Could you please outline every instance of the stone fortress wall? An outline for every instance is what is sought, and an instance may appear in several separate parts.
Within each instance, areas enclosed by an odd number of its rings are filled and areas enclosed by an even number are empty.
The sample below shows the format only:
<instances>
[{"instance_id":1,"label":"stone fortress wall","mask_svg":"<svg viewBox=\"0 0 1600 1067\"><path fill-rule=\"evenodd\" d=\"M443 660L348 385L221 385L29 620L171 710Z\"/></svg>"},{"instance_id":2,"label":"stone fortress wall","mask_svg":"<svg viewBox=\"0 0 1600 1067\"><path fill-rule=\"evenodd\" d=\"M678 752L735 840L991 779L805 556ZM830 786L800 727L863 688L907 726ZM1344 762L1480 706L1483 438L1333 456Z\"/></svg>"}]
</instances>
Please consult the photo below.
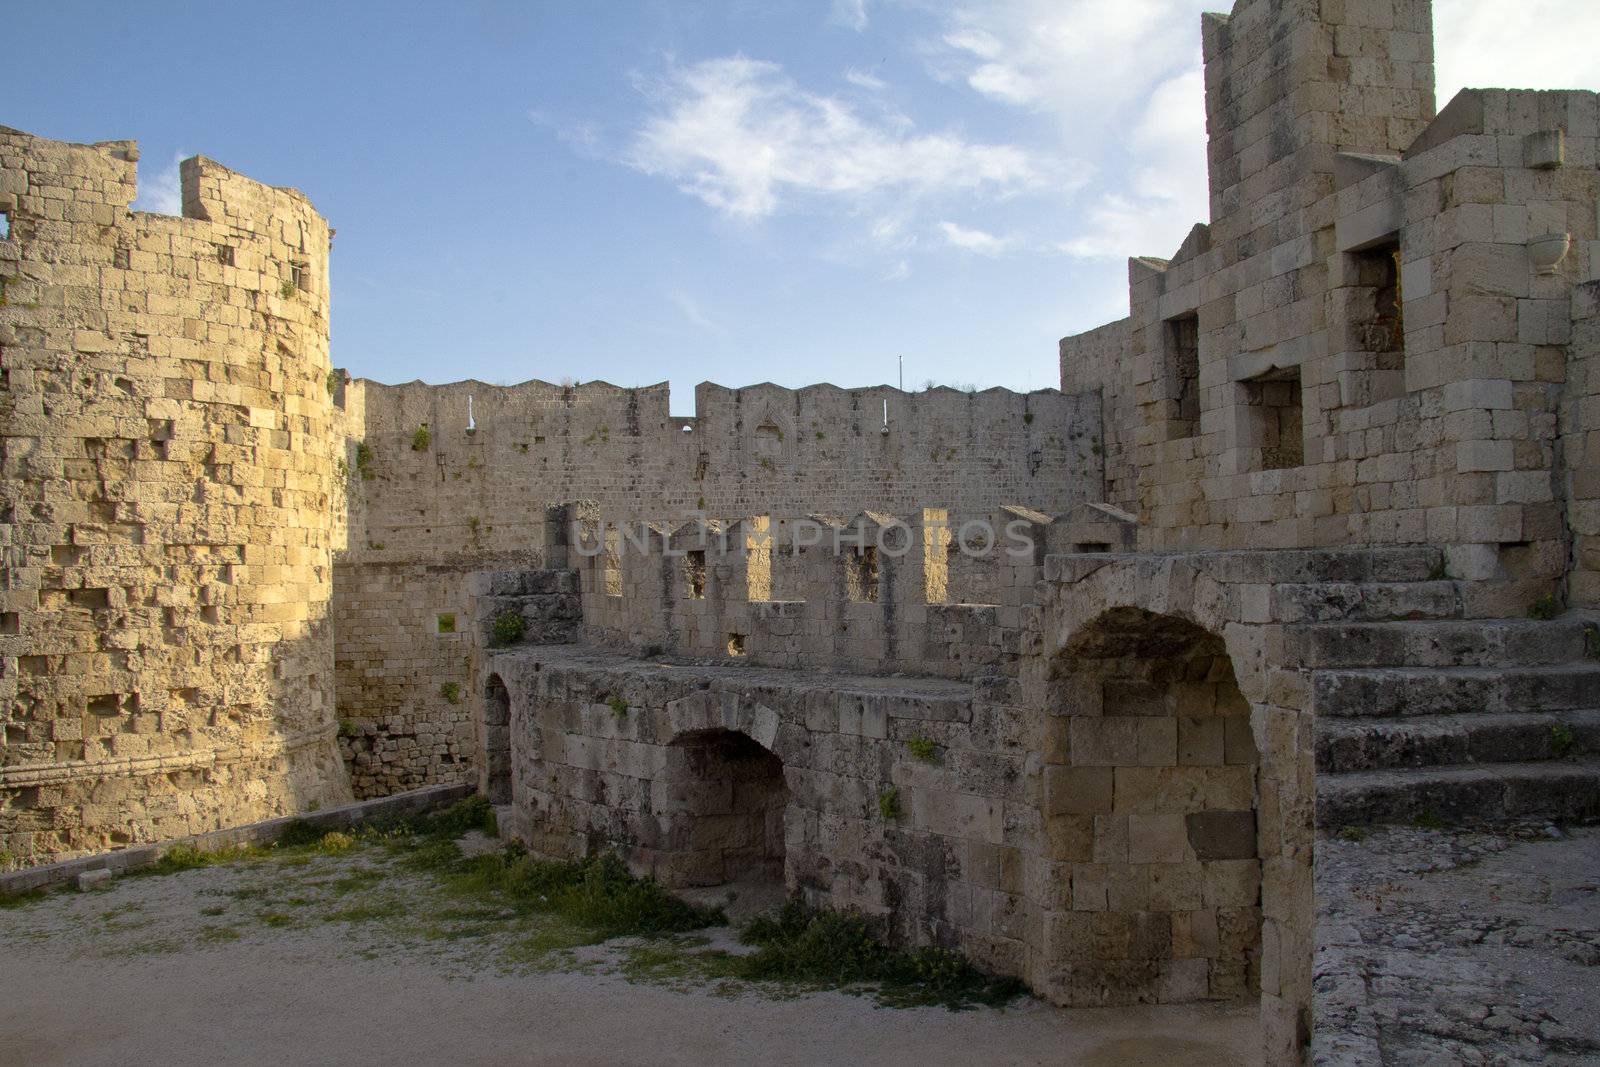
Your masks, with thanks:
<instances>
[{"instance_id":1,"label":"stone fortress wall","mask_svg":"<svg viewBox=\"0 0 1600 1067\"><path fill-rule=\"evenodd\" d=\"M850 516L867 509L913 511L935 502L959 524L1010 503L1056 512L1101 496L1097 398L1056 392L865 389L698 386L693 418L673 417L665 384L627 390L600 381L566 386L534 381L504 387L469 381L440 386L351 381L342 387L352 439L347 448L351 495L349 548L336 562L337 677L343 748L358 795L375 795L471 775L472 726L465 703L470 575L483 569L541 565L563 521L552 521L547 509L574 501L588 501L608 521L648 521L676 527L696 510L715 516L828 514ZM992 603L993 562L958 558L953 563L956 592Z\"/></svg>"},{"instance_id":2,"label":"stone fortress wall","mask_svg":"<svg viewBox=\"0 0 1600 1067\"><path fill-rule=\"evenodd\" d=\"M132 212L138 152L133 142L67 145L0 128L0 206L9 230L0 247L0 541L5 575L0 604L0 849L16 861L78 854L205 831L349 798L334 739L332 634L328 617L341 503L337 469L342 417L328 389L328 226L299 192L260 185L203 158L182 165L183 218Z\"/></svg>"},{"instance_id":3,"label":"stone fortress wall","mask_svg":"<svg viewBox=\"0 0 1600 1067\"><path fill-rule=\"evenodd\" d=\"M665 387L381 385L327 372L326 229L298 194L260 187L201 160L185 166L185 219L131 216L131 145L70 146L5 134L4 351L4 529L5 844L38 859L363 794L475 777L520 837L555 855L619 847L634 866L680 885L755 878L873 916L900 943L949 945L1067 1005L1259 996L1267 1063L1308 1059L1316 1021L1316 834L1379 819L1573 813L1600 801L1600 614L1600 465L1596 94L1466 90L1435 116L1428 0L1238 0L1231 14L1203 16L1212 211L1171 258L1130 260L1130 318L1061 342L1062 393L699 387L694 419L671 417ZM1035 554L974 560L958 543L968 519L1028 527ZM784 547L802 522L845 535L846 549ZM525 620L521 640L493 636L506 614ZM637 547L606 532L644 520Z\"/></svg>"}]
</instances>

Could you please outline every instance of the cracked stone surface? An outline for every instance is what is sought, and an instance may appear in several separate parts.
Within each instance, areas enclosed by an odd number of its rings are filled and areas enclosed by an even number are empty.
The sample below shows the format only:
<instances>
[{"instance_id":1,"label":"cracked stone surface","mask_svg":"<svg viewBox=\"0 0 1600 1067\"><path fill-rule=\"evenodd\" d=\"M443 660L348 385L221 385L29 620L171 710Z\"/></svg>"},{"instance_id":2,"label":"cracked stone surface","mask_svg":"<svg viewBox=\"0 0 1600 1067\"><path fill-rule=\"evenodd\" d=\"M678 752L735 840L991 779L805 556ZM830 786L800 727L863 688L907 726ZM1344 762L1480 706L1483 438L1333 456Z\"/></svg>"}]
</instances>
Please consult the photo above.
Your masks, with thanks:
<instances>
[{"instance_id":1,"label":"cracked stone surface","mask_svg":"<svg viewBox=\"0 0 1600 1067\"><path fill-rule=\"evenodd\" d=\"M1600 1055L1600 828L1523 824L1462 830L1385 827L1358 841L1339 836L1320 839L1316 878L1319 907L1315 986L1315 1062L1320 1065L1593 1064Z\"/></svg>"}]
</instances>

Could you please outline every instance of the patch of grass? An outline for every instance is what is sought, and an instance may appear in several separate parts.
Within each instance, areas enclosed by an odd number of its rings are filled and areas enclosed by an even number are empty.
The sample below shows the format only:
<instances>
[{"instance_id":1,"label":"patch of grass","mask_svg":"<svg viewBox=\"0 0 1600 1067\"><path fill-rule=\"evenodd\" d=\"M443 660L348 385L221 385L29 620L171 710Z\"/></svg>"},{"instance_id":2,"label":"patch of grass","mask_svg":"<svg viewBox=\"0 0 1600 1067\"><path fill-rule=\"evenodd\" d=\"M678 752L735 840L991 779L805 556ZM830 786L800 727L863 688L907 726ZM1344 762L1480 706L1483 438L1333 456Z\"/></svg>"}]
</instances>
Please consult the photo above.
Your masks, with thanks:
<instances>
[{"instance_id":1,"label":"patch of grass","mask_svg":"<svg viewBox=\"0 0 1600 1067\"><path fill-rule=\"evenodd\" d=\"M352 835L337 831L332 831L323 835L315 845L315 850L326 855L335 855L347 852L356 847L358 841Z\"/></svg>"},{"instance_id":2,"label":"patch of grass","mask_svg":"<svg viewBox=\"0 0 1600 1067\"><path fill-rule=\"evenodd\" d=\"M891 787L878 794L878 807L880 815L883 819L890 821L897 820L903 813L898 787Z\"/></svg>"},{"instance_id":3,"label":"patch of grass","mask_svg":"<svg viewBox=\"0 0 1600 1067\"><path fill-rule=\"evenodd\" d=\"M359 726L353 719L345 718L340 720L338 727L338 737L351 738L358 736L360 732Z\"/></svg>"},{"instance_id":4,"label":"patch of grass","mask_svg":"<svg viewBox=\"0 0 1600 1067\"><path fill-rule=\"evenodd\" d=\"M607 699L606 704L618 718L625 717L629 709L629 705L627 701L619 696L613 696Z\"/></svg>"},{"instance_id":5,"label":"patch of grass","mask_svg":"<svg viewBox=\"0 0 1600 1067\"><path fill-rule=\"evenodd\" d=\"M202 943L213 944L231 942L240 940L242 936L236 928L229 926L206 926L201 929L199 939Z\"/></svg>"},{"instance_id":6,"label":"patch of grass","mask_svg":"<svg viewBox=\"0 0 1600 1067\"><path fill-rule=\"evenodd\" d=\"M0 893L0 910L9 910L23 907L46 899L49 895L48 891L42 888L13 893Z\"/></svg>"},{"instance_id":7,"label":"patch of grass","mask_svg":"<svg viewBox=\"0 0 1600 1067\"><path fill-rule=\"evenodd\" d=\"M1529 618L1544 621L1553 619L1560 614L1561 609L1554 595L1547 593L1538 598L1530 604L1527 614Z\"/></svg>"},{"instance_id":8,"label":"patch of grass","mask_svg":"<svg viewBox=\"0 0 1600 1067\"><path fill-rule=\"evenodd\" d=\"M1552 751L1556 758L1563 758L1570 752L1576 743L1576 735L1570 726L1566 724L1556 724L1551 727Z\"/></svg>"},{"instance_id":9,"label":"patch of grass","mask_svg":"<svg viewBox=\"0 0 1600 1067\"><path fill-rule=\"evenodd\" d=\"M337 369L331 369L326 376L326 388L329 395L334 396L337 392L338 388L342 383L342 373Z\"/></svg>"},{"instance_id":10,"label":"patch of grass","mask_svg":"<svg viewBox=\"0 0 1600 1067\"><path fill-rule=\"evenodd\" d=\"M280 912L267 910L257 913L256 919L268 927L280 928L290 926L295 922L293 916Z\"/></svg>"},{"instance_id":11,"label":"patch of grass","mask_svg":"<svg viewBox=\"0 0 1600 1067\"><path fill-rule=\"evenodd\" d=\"M339 896L368 889L383 881L386 876L381 870L361 870L333 880L326 885L330 894Z\"/></svg>"},{"instance_id":12,"label":"patch of grass","mask_svg":"<svg viewBox=\"0 0 1600 1067\"><path fill-rule=\"evenodd\" d=\"M293 279L285 279L282 283L279 290L280 296L285 299L289 299L295 296L298 291Z\"/></svg>"},{"instance_id":13,"label":"patch of grass","mask_svg":"<svg viewBox=\"0 0 1600 1067\"><path fill-rule=\"evenodd\" d=\"M736 959L736 974L751 980L799 981L838 987L872 984L879 1002L893 1006L942 1005L955 1011L980 1004L1004 1005L1025 991L1020 981L985 975L957 953L934 947L894 951L883 944L863 917L838 910L811 910L792 900L773 918L754 919L742 933L743 942L759 947L757 953Z\"/></svg>"},{"instance_id":14,"label":"patch of grass","mask_svg":"<svg viewBox=\"0 0 1600 1067\"><path fill-rule=\"evenodd\" d=\"M914 757L923 762L933 764L940 762L937 746L932 740L918 736L910 739L906 742L907 748Z\"/></svg>"},{"instance_id":15,"label":"patch of grass","mask_svg":"<svg viewBox=\"0 0 1600 1067\"><path fill-rule=\"evenodd\" d=\"M440 690L440 695L448 704L455 705L459 703L461 690L459 683L451 681L442 684Z\"/></svg>"},{"instance_id":16,"label":"patch of grass","mask_svg":"<svg viewBox=\"0 0 1600 1067\"><path fill-rule=\"evenodd\" d=\"M403 917L406 913L405 903L396 897L360 903L330 913L325 916L326 921L356 923L388 920Z\"/></svg>"},{"instance_id":17,"label":"patch of grass","mask_svg":"<svg viewBox=\"0 0 1600 1067\"><path fill-rule=\"evenodd\" d=\"M1432 830L1441 830L1446 828L1446 821L1435 811L1429 809L1421 812L1414 818L1414 825L1420 828Z\"/></svg>"},{"instance_id":18,"label":"patch of grass","mask_svg":"<svg viewBox=\"0 0 1600 1067\"><path fill-rule=\"evenodd\" d=\"M199 909L199 914L204 916L215 917L225 914L227 910L225 906L219 905L212 905Z\"/></svg>"},{"instance_id":19,"label":"patch of grass","mask_svg":"<svg viewBox=\"0 0 1600 1067\"><path fill-rule=\"evenodd\" d=\"M426 451L431 445L433 436L427 425L423 423L413 432L410 443L411 450L419 452Z\"/></svg>"},{"instance_id":20,"label":"patch of grass","mask_svg":"<svg viewBox=\"0 0 1600 1067\"><path fill-rule=\"evenodd\" d=\"M1442 555L1434 563L1431 568L1426 580L1431 581L1441 581L1450 579L1446 562Z\"/></svg>"},{"instance_id":21,"label":"patch of grass","mask_svg":"<svg viewBox=\"0 0 1600 1067\"><path fill-rule=\"evenodd\" d=\"M492 633L495 644L502 646L509 645L521 640L526 631L526 622L520 613L508 611L498 614L493 622Z\"/></svg>"},{"instance_id":22,"label":"patch of grass","mask_svg":"<svg viewBox=\"0 0 1600 1067\"><path fill-rule=\"evenodd\" d=\"M1600 626L1589 625L1584 628L1584 633L1585 654L1592 659L1600 659Z\"/></svg>"},{"instance_id":23,"label":"patch of grass","mask_svg":"<svg viewBox=\"0 0 1600 1067\"><path fill-rule=\"evenodd\" d=\"M1342 840L1353 843L1358 843L1364 841L1368 836L1368 832L1365 828L1357 826L1346 826L1340 829L1337 836Z\"/></svg>"},{"instance_id":24,"label":"patch of grass","mask_svg":"<svg viewBox=\"0 0 1600 1067\"><path fill-rule=\"evenodd\" d=\"M277 842L280 847L291 848L315 844L323 838L324 832L303 819L295 819L286 824Z\"/></svg>"},{"instance_id":25,"label":"patch of grass","mask_svg":"<svg viewBox=\"0 0 1600 1067\"><path fill-rule=\"evenodd\" d=\"M187 870L203 868L263 855L263 850L251 847L240 846L208 851L184 843L169 848L153 865L131 873L138 875L146 874L165 875Z\"/></svg>"}]
</instances>

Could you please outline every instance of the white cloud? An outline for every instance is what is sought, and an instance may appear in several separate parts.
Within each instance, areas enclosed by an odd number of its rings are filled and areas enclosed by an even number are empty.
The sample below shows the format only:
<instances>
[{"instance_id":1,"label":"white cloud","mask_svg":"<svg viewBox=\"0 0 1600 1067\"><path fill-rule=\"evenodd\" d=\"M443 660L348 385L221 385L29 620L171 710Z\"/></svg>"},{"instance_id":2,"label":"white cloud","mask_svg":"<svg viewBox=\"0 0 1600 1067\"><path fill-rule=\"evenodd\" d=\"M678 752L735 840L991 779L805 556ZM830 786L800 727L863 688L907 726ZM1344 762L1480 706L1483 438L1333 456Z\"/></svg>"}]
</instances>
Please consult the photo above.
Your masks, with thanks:
<instances>
[{"instance_id":1,"label":"white cloud","mask_svg":"<svg viewBox=\"0 0 1600 1067\"><path fill-rule=\"evenodd\" d=\"M1137 255L1171 256L1195 223L1206 221L1209 215L1203 97L1203 76L1197 68L1167 79L1150 94L1143 114L1127 138L1129 172L1116 176L1115 188L1106 189L1086 212L1087 226L1060 247L1071 256L1121 258Z\"/></svg>"},{"instance_id":2,"label":"white cloud","mask_svg":"<svg viewBox=\"0 0 1600 1067\"><path fill-rule=\"evenodd\" d=\"M874 92L880 92L887 88L887 82L867 72L852 68L847 70L843 76L847 82L860 88Z\"/></svg>"},{"instance_id":3,"label":"white cloud","mask_svg":"<svg viewBox=\"0 0 1600 1067\"><path fill-rule=\"evenodd\" d=\"M133 210L178 216L182 215L180 161L191 154L181 150L173 155L170 165L157 171L152 175L142 172L137 196L131 206Z\"/></svg>"},{"instance_id":4,"label":"white cloud","mask_svg":"<svg viewBox=\"0 0 1600 1067\"><path fill-rule=\"evenodd\" d=\"M725 329L705 311L699 302L693 295L682 289L673 289L669 294L670 299L687 321L707 333L716 336L725 336Z\"/></svg>"},{"instance_id":5,"label":"white cloud","mask_svg":"<svg viewBox=\"0 0 1600 1067\"><path fill-rule=\"evenodd\" d=\"M993 257L1009 249L1013 243L1011 239L998 236L979 229L968 228L949 221L941 221L938 226L947 243L955 247L978 254Z\"/></svg>"},{"instance_id":6,"label":"white cloud","mask_svg":"<svg viewBox=\"0 0 1600 1067\"><path fill-rule=\"evenodd\" d=\"M866 9L866 0L833 0L829 18L830 22L859 32L865 29L869 21Z\"/></svg>"},{"instance_id":7,"label":"white cloud","mask_svg":"<svg viewBox=\"0 0 1600 1067\"><path fill-rule=\"evenodd\" d=\"M1434 0L1435 50L1437 78L1436 102L1441 109L1462 88L1594 89L1600 81L1600 62L1596 58L1596 41L1600 39L1600 5L1591 0L1518 0L1514 4L1498 0Z\"/></svg>"},{"instance_id":8,"label":"white cloud","mask_svg":"<svg viewBox=\"0 0 1600 1067\"><path fill-rule=\"evenodd\" d=\"M948 11L939 39L925 47L934 75L948 81L961 81L980 94L997 101L1053 114L1079 135L1120 125L1123 117L1137 110L1151 88L1184 68L1197 64L1199 56L1199 10L1232 6L1225 0L968 0Z\"/></svg>"},{"instance_id":9,"label":"white cloud","mask_svg":"<svg viewBox=\"0 0 1600 1067\"><path fill-rule=\"evenodd\" d=\"M886 193L914 196L960 192L1004 196L1042 185L1050 168L1032 153L1012 145L973 143L954 133L915 133L900 116L865 116L841 99L803 90L775 64L734 56L672 69L665 81L652 89L658 111L638 132L624 159L639 171L675 181L679 188L733 218L754 219L774 214L788 197L833 197L851 201Z\"/></svg>"}]
</instances>

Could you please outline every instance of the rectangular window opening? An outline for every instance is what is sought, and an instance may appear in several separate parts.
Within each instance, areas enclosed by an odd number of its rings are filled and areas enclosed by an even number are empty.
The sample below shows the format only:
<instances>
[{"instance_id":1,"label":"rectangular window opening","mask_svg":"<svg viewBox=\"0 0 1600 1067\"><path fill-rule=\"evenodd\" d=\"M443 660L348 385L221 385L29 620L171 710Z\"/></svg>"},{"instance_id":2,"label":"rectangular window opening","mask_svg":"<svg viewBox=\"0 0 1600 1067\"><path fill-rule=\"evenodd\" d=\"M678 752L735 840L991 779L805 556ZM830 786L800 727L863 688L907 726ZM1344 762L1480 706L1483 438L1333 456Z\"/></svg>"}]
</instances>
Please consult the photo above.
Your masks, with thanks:
<instances>
[{"instance_id":1,"label":"rectangular window opening","mask_svg":"<svg viewBox=\"0 0 1600 1067\"><path fill-rule=\"evenodd\" d=\"M876 546L857 547L848 558L847 591L850 600L856 602L877 602L879 593L879 568L878 555Z\"/></svg>"},{"instance_id":2,"label":"rectangular window opening","mask_svg":"<svg viewBox=\"0 0 1600 1067\"><path fill-rule=\"evenodd\" d=\"M1167 440L1176 440L1194 437L1198 434L1200 422L1199 371L1199 321L1197 313L1174 317L1164 323L1164 359L1165 414L1168 426Z\"/></svg>"},{"instance_id":3,"label":"rectangular window opening","mask_svg":"<svg viewBox=\"0 0 1600 1067\"><path fill-rule=\"evenodd\" d=\"M214 245L217 260L220 265L230 267L235 265L235 255L233 247L224 243L219 243Z\"/></svg>"},{"instance_id":4,"label":"rectangular window opening","mask_svg":"<svg viewBox=\"0 0 1600 1067\"><path fill-rule=\"evenodd\" d=\"M706 599L706 554L704 550L689 550L684 557L684 576L687 598L697 600Z\"/></svg>"},{"instance_id":5,"label":"rectangular window opening","mask_svg":"<svg viewBox=\"0 0 1600 1067\"><path fill-rule=\"evenodd\" d=\"M1287 469L1301 466L1304 462L1304 436L1300 370L1296 367L1286 370L1276 369L1258 378L1243 383L1255 444L1260 454L1260 470Z\"/></svg>"},{"instance_id":6,"label":"rectangular window opening","mask_svg":"<svg viewBox=\"0 0 1600 1067\"><path fill-rule=\"evenodd\" d=\"M10 240L11 234L10 213L7 211L0 211L0 240Z\"/></svg>"},{"instance_id":7,"label":"rectangular window opening","mask_svg":"<svg viewBox=\"0 0 1600 1067\"><path fill-rule=\"evenodd\" d=\"M605 596L618 597L623 596L623 578L621 568L621 543L620 530L614 527L606 527L604 531L603 548L601 560L603 591Z\"/></svg>"}]
</instances>

